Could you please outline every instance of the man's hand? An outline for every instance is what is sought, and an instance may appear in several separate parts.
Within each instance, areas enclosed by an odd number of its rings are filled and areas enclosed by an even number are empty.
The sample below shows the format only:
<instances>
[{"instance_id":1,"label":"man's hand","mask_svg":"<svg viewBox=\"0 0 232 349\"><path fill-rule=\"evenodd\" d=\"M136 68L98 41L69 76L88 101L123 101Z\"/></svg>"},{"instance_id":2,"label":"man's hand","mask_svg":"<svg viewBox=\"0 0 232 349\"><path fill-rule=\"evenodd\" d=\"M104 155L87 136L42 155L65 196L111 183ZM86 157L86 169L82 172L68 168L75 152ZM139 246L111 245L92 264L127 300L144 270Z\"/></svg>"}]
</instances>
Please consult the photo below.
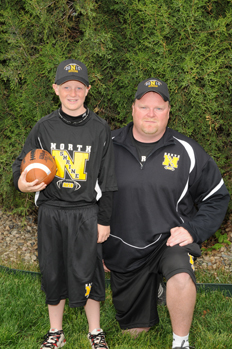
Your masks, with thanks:
<instances>
[{"instance_id":1,"label":"man's hand","mask_svg":"<svg viewBox=\"0 0 232 349\"><path fill-rule=\"evenodd\" d=\"M26 180L26 176L27 172L28 171L24 170L19 178L18 183L18 187L20 191L26 193L33 192L37 192L42 190L46 188L47 185L43 182L38 184L38 179L32 182L27 182Z\"/></svg>"},{"instance_id":2,"label":"man's hand","mask_svg":"<svg viewBox=\"0 0 232 349\"><path fill-rule=\"evenodd\" d=\"M189 244L193 242L193 238L190 234L185 228L181 227L175 227L170 230L171 235L168 239L166 245L171 247L175 245L184 246Z\"/></svg>"},{"instance_id":3,"label":"man's hand","mask_svg":"<svg viewBox=\"0 0 232 349\"><path fill-rule=\"evenodd\" d=\"M104 260L102 260L103 266L105 272L110 272L110 271L106 266L104 262Z\"/></svg>"},{"instance_id":4,"label":"man's hand","mask_svg":"<svg viewBox=\"0 0 232 349\"><path fill-rule=\"evenodd\" d=\"M105 226L98 224L98 238L97 243L102 243L107 240L110 234L110 226Z\"/></svg>"}]
</instances>

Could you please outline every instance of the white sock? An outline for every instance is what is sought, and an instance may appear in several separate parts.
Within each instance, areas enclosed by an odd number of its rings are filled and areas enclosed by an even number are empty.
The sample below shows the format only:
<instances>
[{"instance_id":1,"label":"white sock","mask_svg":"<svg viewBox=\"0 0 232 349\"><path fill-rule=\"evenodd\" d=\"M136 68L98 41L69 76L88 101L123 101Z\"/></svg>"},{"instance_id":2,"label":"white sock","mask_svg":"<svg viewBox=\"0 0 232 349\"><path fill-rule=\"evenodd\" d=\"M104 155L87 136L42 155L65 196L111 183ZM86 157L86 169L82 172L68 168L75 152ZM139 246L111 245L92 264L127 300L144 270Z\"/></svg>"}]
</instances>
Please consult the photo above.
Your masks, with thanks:
<instances>
[{"instance_id":1,"label":"white sock","mask_svg":"<svg viewBox=\"0 0 232 349\"><path fill-rule=\"evenodd\" d=\"M188 349L189 349L189 343L188 338L189 340L189 334L183 337L181 337L179 336L174 333L173 334L173 339L172 348L179 347L183 344L183 346L187 348Z\"/></svg>"},{"instance_id":2,"label":"white sock","mask_svg":"<svg viewBox=\"0 0 232 349\"><path fill-rule=\"evenodd\" d=\"M97 328L95 329L90 333L94 335L101 333L99 332L103 332L104 331L100 328Z\"/></svg>"}]
</instances>

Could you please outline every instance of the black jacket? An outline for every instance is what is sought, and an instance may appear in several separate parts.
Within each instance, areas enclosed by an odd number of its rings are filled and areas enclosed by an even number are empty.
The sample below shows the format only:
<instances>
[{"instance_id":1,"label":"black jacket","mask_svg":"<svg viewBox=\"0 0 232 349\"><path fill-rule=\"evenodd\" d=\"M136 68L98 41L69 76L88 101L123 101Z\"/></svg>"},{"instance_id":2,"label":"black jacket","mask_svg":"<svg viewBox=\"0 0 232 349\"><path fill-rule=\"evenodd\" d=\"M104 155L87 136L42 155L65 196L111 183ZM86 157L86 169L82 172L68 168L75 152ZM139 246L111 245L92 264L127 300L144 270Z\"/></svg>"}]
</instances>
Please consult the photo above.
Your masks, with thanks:
<instances>
[{"instance_id":1,"label":"black jacket","mask_svg":"<svg viewBox=\"0 0 232 349\"><path fill-rule=\"evenodd\" d=\"M105 264L109 269L121 272L132 270L144 264L156 247L156 241L162 238L163 234L170 235L170 229L177 226L181 226L188 230L195 242L200 244L214 234L221 224L227 210L228 204L230 198L217 165L198 143L172 129L168 128L155 149L149 156L143 166L139 161L136 149L128 135L133 124L131 123L125 127L112 133L115 155L116 174L119 191L114 193L113 208L111 223L111 235L103 247Z\"/></svg>"},{"instance_id":2,"label":"black jacket","mask_svg":"<svg viewBox=\"0 0 232 349\"><path fill-rule=\"evenodd\" d=\"M17 189L18 179L20 175L20 168L21 162L25 155L31 150L37 148L41 148L46 150L52 154L56 161L58 170L54 179L44 190L36 194L35 199L38 206L44 203L48 203L55 206L65 207L69 206L72 207L96 204L96 199L100 197L103 192L110 192L117 189L114 169L113 146L112 146L110 129L107 122L91 111L85 121L75 126L64 122L57 109L50 114L40 119L32 129L27 138L21 153L12 165L13 171L14 183Z\"/></svg>"}]
</instances>

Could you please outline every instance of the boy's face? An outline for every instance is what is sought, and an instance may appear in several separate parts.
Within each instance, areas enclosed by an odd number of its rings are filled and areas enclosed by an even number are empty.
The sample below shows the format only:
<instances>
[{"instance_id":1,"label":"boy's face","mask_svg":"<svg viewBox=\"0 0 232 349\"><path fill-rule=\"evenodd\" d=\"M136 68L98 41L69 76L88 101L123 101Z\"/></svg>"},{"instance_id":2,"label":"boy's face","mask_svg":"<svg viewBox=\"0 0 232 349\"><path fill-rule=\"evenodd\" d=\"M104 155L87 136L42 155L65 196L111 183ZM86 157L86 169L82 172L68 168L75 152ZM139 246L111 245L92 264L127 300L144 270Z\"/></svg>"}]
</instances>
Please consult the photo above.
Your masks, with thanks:
<instances>
[{"instance_id":1,"label":"boy's face","mask_svg":"<svg viewBox=\"0 0 232 349\"><path fill-rule=\"evenodd\" d=\"M84 107L84 102L89 90L90 90L91 86L87 87L82 83L78 81L74 80L70 80L60 85L53 84L53 89L54 87L55 93L59 96L62 106L62 110L67 114L72 116L76 116L80 115L84 113L86 109Z\"/></svg>"}]
</instances>

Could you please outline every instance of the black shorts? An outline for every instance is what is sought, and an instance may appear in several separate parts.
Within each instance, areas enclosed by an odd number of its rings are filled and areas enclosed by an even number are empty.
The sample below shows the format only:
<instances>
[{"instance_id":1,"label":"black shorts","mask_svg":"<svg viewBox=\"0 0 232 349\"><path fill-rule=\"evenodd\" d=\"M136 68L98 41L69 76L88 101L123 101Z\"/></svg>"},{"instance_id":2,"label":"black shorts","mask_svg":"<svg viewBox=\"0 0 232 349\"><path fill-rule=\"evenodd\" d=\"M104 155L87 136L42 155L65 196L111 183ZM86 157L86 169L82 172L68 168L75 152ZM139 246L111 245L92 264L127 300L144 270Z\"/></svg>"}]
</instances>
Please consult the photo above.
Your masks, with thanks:
<instances>
[{"instance_id":1,"label":"black shorts","mask_svg":"<svg viewBox=\"0 0 232 349\"><path fill-rule=\"evenodd\" d=\"M194 257L197 257L201 255L201 251L199 245L194 243L181 247L178 245L171 247L166 246L166 241L161 249L152 255L145 265L133 271L126 273L111 272L111 285L113 297L113 301L116 311L116 318L120 325L121 329L127 329L139 327L151 327L160 321L159 320L157 309L157 297L159 282L158 283L159 274L161 274L165 277L166 281L176 274L184 272L189 274L196 285L196 282L194 272Z\"/></svg>"},{"instance_id":2,"label":"black shorts","mask_svg":"<svg viewBox=\"0 0 232 349\"><path fill-rule=\"evenodd\" d=\"M105 296L105 279L104 270L102 264L102 245L97 243L97 216L98 208L96 205L84 208L66 209L62 209L44 204L39 208L38 219L38 250L39 264L42 275L42 288L46 294L46 303L52 305L57 305L63 299L68 298L70 307L75 307L84 306L88 298L100 301L104 300Z\"/></svg>"}]
</instances>

